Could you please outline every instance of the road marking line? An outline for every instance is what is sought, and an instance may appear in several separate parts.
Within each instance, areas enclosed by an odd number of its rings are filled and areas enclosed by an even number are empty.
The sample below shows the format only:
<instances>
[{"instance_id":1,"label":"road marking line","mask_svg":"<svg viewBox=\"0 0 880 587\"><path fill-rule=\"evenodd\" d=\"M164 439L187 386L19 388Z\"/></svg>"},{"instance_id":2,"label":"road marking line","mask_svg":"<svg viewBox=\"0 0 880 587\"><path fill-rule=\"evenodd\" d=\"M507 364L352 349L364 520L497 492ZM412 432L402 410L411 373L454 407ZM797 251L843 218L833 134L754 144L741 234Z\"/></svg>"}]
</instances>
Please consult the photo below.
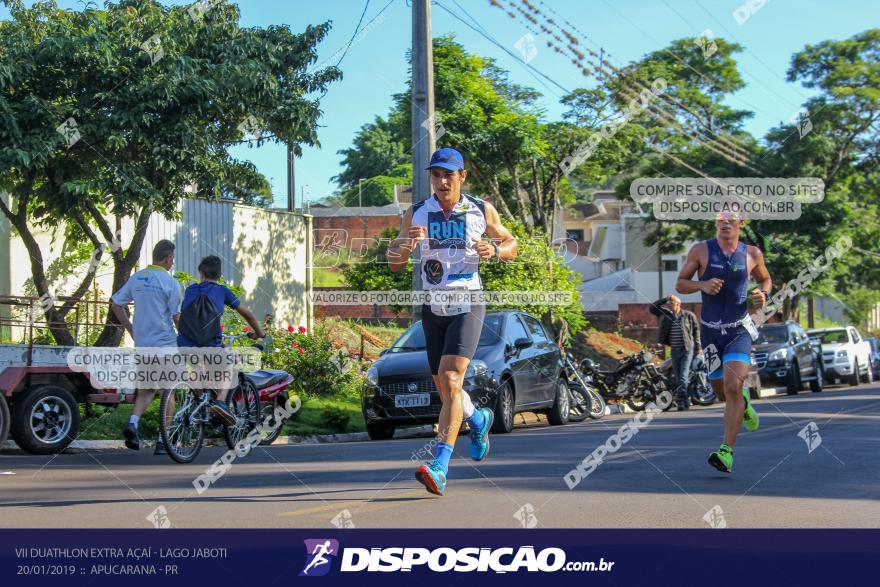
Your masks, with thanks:
<instances>
[{"instance_id":1,"label":"road marking line","mask_svg":"<svg viewBox=\"0 0 880 587\"><path fill-rule=\"evenodd\" d=\"M278 513L277 516L295 516L306 515L329 511L338 511L352 507L357 507L357 512L377 510L399 505L392 501L371 501L366 497L362 500L353 500L331 504ZM403 493L390 496L382 499L388 499L410 497L429 497L424 491L413 490Z\"/></svg>"}]
</instances>

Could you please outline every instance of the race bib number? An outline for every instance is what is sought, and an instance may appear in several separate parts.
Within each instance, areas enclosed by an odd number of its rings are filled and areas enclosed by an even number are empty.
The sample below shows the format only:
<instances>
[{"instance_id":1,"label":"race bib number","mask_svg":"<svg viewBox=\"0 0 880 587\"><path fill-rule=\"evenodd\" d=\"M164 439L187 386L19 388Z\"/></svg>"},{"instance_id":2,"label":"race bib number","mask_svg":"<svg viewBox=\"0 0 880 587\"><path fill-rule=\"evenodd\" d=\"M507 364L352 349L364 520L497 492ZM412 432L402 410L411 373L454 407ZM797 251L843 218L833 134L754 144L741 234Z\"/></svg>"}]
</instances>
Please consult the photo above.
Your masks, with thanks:
<instances>
[{"instance_id":1,"label":"race bib number","mask_svg":"<svg viewBox=\"0 0 880 587\"><path fill-rule=\"evenodd\" d=\"M457 290L461 295L455 295L456 291L445 290L432 293L430 306L433 314L439 316L452 316L466 313L470 311L470 304L465 295L466 290Z\"/></svg>"},{"instance_id":2,"label":"race bib number","mask_svg":"<svg viewBox=\"0 0 880 587\"><path fill-rule=\"evenodd\" d=\"M753 341L757 340L759 335L758 331L750 315L746 315L742 322L742 324L749 334Z\"/></svg>"}]
</instances>

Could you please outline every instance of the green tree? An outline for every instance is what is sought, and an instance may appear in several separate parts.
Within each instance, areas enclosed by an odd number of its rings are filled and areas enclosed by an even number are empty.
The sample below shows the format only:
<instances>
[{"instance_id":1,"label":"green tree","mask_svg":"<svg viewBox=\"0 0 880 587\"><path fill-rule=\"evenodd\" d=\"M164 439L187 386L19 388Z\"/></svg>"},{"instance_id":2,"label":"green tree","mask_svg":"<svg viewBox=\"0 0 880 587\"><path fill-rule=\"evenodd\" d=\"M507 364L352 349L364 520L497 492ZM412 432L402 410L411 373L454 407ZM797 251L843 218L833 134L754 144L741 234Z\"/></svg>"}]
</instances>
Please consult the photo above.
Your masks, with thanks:
<instances>
[{"instance_id":1,"label":"green tree","mask_svg":"<svg viewBox=\"0 0 880 587\"><path fill-rule=\"evenodd\" d=\"M480 271L485 291L526 292L562 292L571 302L563 305L539 304L506 306L502 308L516 308L536 314L549 325L563 318L568 324L571 332L575 332L586 324L581 308L578 289L581 279L550 246L545 235L529 231L520 222L508 221L508 227L518 240L519 252L518 258L510 262L481 261ZM386 261L385 254L391 240L397 236L397 230L386 229L373 247L369 248L363 258L345 265L342 270L346 281L355 291L412 291L412 260L408 264L407 269L396 273L391 271Z\"/></svg>"},{"instance_id":2,"label":"green tree","mask_svg":"<svg viewBox=\"0 0 880 587\"><path fill-rule=\"evenodd\" d=\"M574 333L581 329L586 323L583 313L578 288L582 280L581 275L570 268L564 259L548 243L548 236L538 231L531 231L520 223L514 221L506 224L518 241L518 257L510 262L487 261L481 262L480 271L486 291L553 292L559 292L568 297L570 303L562 305L539 304L504 306L530 312L537 316L549 326L555 328L559 320L567 322L570 333Z\"/></svg>"},{"instance_id":3,"label":"green tree","mask_svg":"<svg viewBox=\"0 0 880 587\"><path fill-rule=\"evenodd\" d=\"M386 255L388 247L393 239L397 237L397 229L384 229L375 243L366 250L363 256L350 259L341 269L346 283L353 289L357 291L389 291L393 290L408 291L412 289L412 261L408 262L406 270L392 272L387 264ZM395 306L397 310L402 309Z\"/></svg>"},{"instance_id":4,"label":"green tree","mask_svg":"<svg viewBox=\"0 0 880 587\"><path fill-rule=\"evenodd\" d=\"M60 10L54 1L38 3L27 9L20 0L6 0L13 18L0 24L0 188L13 196L0 207L22 239L29 253L34 284L39 296L49 295L43 256L33 236L33 227L70 223L82 238L92 244L97 259L108 253L106 243L117 243L108 251L114 267L113 290L118 289L128 278L140 254L151 212L176 217L180 199L194 195L208 198L229 197L248 200L265 193L266 181L250 163L233 159L228 148L247 139L256 144L271 140L298 145L317 143L318 100L312 97L342 75L335 68L307 71L316 60L316 46L329 31L329 25L310 26L297 35L284 25L262 29L241 26L238 7L222 1L194 11L184 7L167 7L149 0L130 0L106 4L106 9ZM69 302L45 312L56 342L74 344L63 318L73 305ZM111 312L97 345L117 345L122 335ZM124 217L133 218L134 235L130 243L119 243L117 237ZM89 271L71 295L76 298L86 291L95 274Z\"/></svg>"},{"instance_id":5,"label":"green tree","mask_svg":"<svg viewBox=\"0 0 880 587\"><path fill-rule=\"evenodd\" d=\"M397 175L390 172L398 166L409 162L411 157L407 135L399 136L398 129L394 127L383 117L377 115L373 122L363 125L356 135L352 148L338 150L337 154L343 155L342 165L344 170L332 179L338 183L341 190L357 187L358 180L387 175Z\"/></svg>"},{"instance_id":6,"label":"green tree","mask_svg":"<svg viewBox=\"0 0 880 587\"><path fill-rule=\"evenodd\" d=\"M878 180L880 100L880 29L872 29L842 41L826 41L807 47L793 56L787 75L789 81L799 81L805 86L819 91L819 95L806 101L800 128L795 124L785 124L771 130L765 139L768 145L767 166L774 177L819 177L824 181L826 196L821 204L804 204L802 217L795 222L767 221L754 222L754 229L761 234L772 234L767 255L770 270L777 284L793 279L802 268L841 236L850 237L855 245L848 255L836 262L811 290L816 293L842 293L845 299L853 291L853 303L860 307L859 300L868 299L859 292L865 289L880 289L880 264L876 255L864 254L877 250L879 190ZM782 316L797 318L799 305L797 296L786 305Z\"/></svg>"},{"instance_id":7,"label":"green tree","mask_svg":"<svg viewBox=\"0 0 880 587\"><path fill-rule=\"evenodd\" d=\"M406 163L398 165L382 174L370 177L343 190L339 193L328 198L327 202L331 205L340 206L381 206L392 203L394 199L394 185L412 185L412 163Z\"/></svg>"}]
</instances>

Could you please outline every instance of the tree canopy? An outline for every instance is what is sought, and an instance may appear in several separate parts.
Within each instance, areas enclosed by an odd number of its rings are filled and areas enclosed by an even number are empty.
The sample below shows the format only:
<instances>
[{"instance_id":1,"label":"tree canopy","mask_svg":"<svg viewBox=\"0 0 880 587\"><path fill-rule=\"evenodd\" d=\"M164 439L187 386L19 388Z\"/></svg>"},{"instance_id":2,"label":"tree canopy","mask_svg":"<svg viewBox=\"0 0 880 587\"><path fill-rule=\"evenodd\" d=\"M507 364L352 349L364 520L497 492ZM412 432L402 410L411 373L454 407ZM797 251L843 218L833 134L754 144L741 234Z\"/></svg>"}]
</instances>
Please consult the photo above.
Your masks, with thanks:
<instances>
[{"instance_id":1,"label":"tree canopy","mask_svg":"<svg viewBox=\"0 0 880 587\"><path fill-rule=\"evenodd\" d=\"M185 197L232 198L253 202L266 197L268 183L251 162L234 159L228 148L247 140L257 144L267 141L288 142L299 153L301 144L317 145L317 122L321 112L317 96L342 75L334 67L310 71L317 58L317 46L330 30L327 22L294 34L288 26L242 27L238 7L225 1L168 7L152 0L128 0L74 11L60 9L54 1L35 3L29 9L19 0L6 0L13 18L0 23L0 187L13 197L0 207L28 248L35 289L40 297L52 296L42 255L32 232L37 227L63 224L72 237L91 242L98 260L108 252L114 267L113 290L117 289L127 280L139 256L151 212L176 217L180 200ZM59 343L74 343L63 319L73 301L45 308L52 334ZM112 314L97 344L118 344L121 333ZM123 216L134 219L134 236L128 244L117 239ZM79 297L90 285L94 272L92 265L71 296Z\"/></svg>"},{"instance_id":2,"label":"tree canopy","mask_svg":"<svg viewBox=\"0 0 880 587\"><path fill-rule=\"evenodd\" d=\"M820 177L826 185L824 202L804 205L798 221L750 220L743 238L762 249L777 287L795 278L801 270L841 236L852 238L854 249L811 285L808 292L836 296L863 320L871 299L880 295L880 255L876 244L880 238L878 174L880 97L880 29L872 29L843 40L827 40L794 53L786 78L815 92L803 105L803 117L770 129L763 137L754 137L743 128L754 112L730 106L730 97L746 85L735 57L744 48L721 38L711 40L711 51L698 39L679 39L622 67L594 60L592 71L600 83L574 89L560 99L566 110L560 120L548 120L537 104L538 92L513 84L493 60L470 53L451 36L434 39L436 122L442 126L438 146L454 146L465 155L471 191L494 202L505 221L515 219L527 234L551 235L556 209L576 200L589 200L589 189L612 186L621 197L628 197L630 182L639 177ZM410 152L409 92L396 95L387 118L377 118L358 132L353 149L344 150L343 171L337 178L345 191L346 181L372 173L383 177ZM665 252L679 252L685 241L711 237L715 230L709 221L657 222L644 236L647 245L658 245ZM594 147L564 174L559 166L586 144ZM797 318L800 306L797 295L782 309L784 318ZM356 150L368 145L364 157L380 164L372 169L358 163ZM571 44L566 50L581 60L585 56ZM394 155L388 160L369 154L371 150Z\"/></svg>"}]
</instances>

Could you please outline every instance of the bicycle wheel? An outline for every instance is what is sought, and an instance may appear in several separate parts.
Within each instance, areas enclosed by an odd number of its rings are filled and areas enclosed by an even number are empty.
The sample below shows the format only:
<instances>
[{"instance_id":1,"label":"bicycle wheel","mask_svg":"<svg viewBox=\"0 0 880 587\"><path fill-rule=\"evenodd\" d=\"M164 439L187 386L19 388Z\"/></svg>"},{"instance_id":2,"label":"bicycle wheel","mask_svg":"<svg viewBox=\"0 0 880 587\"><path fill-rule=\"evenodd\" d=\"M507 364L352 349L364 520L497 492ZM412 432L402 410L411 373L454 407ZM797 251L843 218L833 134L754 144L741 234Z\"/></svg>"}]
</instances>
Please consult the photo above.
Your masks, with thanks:
<instances>
[{"instance_id":1,"label":"bicycle wheel","mask_svg":"<svg viewBox=\"0 0 880 587\"><path fill-rule=\"evenodd\" d=\"M281 435L283 427L284 421L276 419L275 413L277 408L285 409L288 399L287 391L277 396L273 402L261 402L261 416L259 424L261 428L261 445L271 445Z\"/></svg>"},{"instance_id":2,"label":"bicycle wheel","mask_svg":"<svg viewBox=\"0 0 880 587\"><path fill-rule=\"evenodd\" d=\"M163 391L160 404L160 431L168 454L177 463L188 463L194 460L201 450L204 437L204 421L196 411L201 401L200 395L187 388L180 387L175 389Z\"/></svg>"},{"instance_id":3,"label":"bicycle wheel","mask_svg":"<svg viewBox=\"0 0 880 587\"><path fill-rule=\"evenodd\" d=\"M251 382L244 378L243 384L235 388L230 395L228 403L230 409L236 417L236 423L231 426L223 426L223 432L226 443L230 450L235 450L236 445L247 437L251 431L259 425L261 414L259 394Z\"/></svg>"}]
</instances>

